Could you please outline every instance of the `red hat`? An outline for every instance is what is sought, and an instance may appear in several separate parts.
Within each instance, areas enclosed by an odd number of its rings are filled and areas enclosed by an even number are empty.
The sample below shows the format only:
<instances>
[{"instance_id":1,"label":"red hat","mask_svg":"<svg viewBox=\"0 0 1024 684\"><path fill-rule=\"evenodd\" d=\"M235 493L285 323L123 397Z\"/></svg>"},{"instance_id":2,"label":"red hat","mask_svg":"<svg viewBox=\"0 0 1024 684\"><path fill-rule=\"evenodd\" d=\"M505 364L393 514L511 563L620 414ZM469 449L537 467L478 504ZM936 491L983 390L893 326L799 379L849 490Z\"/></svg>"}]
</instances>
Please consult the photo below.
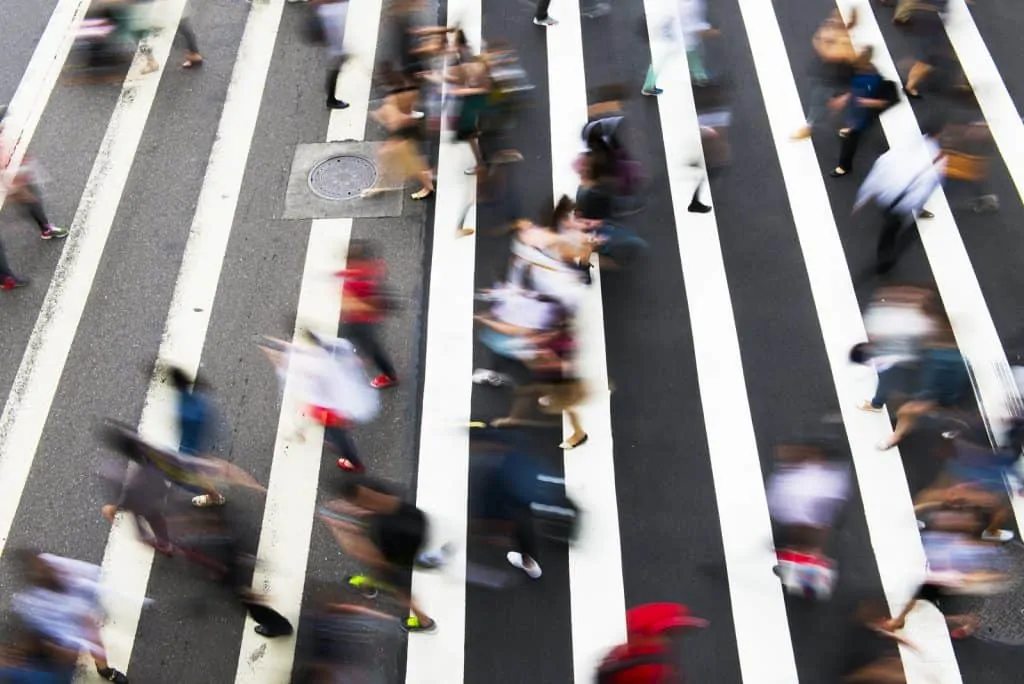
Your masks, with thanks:
<instances>
[{"instance_id":1,"label":"red hat","mask_svg":"<svg viewBox=\"0 0 1024 684\"><path fill-rule=\"evenodd\" d=\"M671 629L689 627L703 627L707 626L707 621L692 616L687 607L680 604L670 603L649 603L629 609L626 615L627 631L630 635L641 636L653 636L661 634Z\"/></svg>"}]
</instances>

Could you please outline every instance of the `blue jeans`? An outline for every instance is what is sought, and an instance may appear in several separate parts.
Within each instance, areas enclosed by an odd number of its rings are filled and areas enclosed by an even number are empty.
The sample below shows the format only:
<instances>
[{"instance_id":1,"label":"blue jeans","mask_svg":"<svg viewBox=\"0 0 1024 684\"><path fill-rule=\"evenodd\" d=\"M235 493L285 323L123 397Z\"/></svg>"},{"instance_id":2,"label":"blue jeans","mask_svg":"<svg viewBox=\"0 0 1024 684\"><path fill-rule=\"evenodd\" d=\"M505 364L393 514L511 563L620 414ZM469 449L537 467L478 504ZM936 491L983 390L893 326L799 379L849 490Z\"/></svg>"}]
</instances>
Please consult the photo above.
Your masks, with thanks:
<instances>
[{"instance_id":1,"label":"blue jeans","mask_svg":"<svg viewBox=\"0 0 1024 684\"><path fill-rule=\"evenodd\" d=\"M886 404L888 396L890 396L898 384L897 379L897 367L891 367L878 373L878 381L876 391L870 402L873 408L880 409Z\"/></svg>"},{"instance_id":2,"label":"blue jeans","mask_svg":"<svg viewBox=\"0 0 1024 684\"><path fill-rule=\"evenodd\" d=\"M605 223L594 232L600 237L604 239L604 243L596 250L598 254L613 261L618 267L626 267L632 265L649 247L644 240L628 229L622 228L609 223Z\"/></svg>"}]
</instances>

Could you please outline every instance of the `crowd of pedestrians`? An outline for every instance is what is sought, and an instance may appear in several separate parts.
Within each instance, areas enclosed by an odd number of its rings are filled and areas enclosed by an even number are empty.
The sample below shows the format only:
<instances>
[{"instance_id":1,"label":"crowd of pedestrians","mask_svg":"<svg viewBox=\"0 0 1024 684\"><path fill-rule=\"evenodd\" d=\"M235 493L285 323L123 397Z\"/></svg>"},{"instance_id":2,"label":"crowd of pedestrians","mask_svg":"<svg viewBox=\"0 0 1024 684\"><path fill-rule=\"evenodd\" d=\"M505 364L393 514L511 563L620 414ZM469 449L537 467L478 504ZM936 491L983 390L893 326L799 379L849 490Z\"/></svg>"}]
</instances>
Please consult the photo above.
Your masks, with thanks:
<instances>
[{"instance_id":1,"label":"crowd of pedestrians","mask_svg":"<svg viewBox=\"0 0 1024 684\"><path fill-rule=\"evenodd\" d=\"M441 130L472 149L474 163L464 172L505 204L499 239L507 240L508 258L498 283L477 293L476 337L491 361L473 371L472 382L502 391L506 414L474 426L474 446L492 453L477 519L503 523L507 564L533 582L542 579L540 537L572 541L577 511L566 491L542 492L536 482L546 482L524 436L530 428L569 423L559 447L567 452L584 446L590 437L577 409L592 392L580 368L579 349L587 343L577 319L596 269L628 273L644 260L648 244L626 219L644 209L647 173L633 147L620 93L593 104L579 135L578 188L549 207L522 207L501 182L504 166L526 162L510 142L533 89L512 45L493 39L476 51L459 28L425 23L420 0L395 0L389 22L397 49L375 72L382 97L370 117L387 131L379 150L380 181L363 195L403 190L408 179L419 185L410 198L425 201L435 193L435 180L424 141ZM328 449L345 478L336 498L317 507L316 516L348 555L366 568L331 590L393 598L404 618L335 598L316 600L304 616L319 636L296 665L304 681L327 682L369 666L356 634L431 633L439 627L408 590L412 568L443 568L449 547L429 550L430 520L399 489L375 476L372 449L357 447L358 430L381 412L382 392L401 381L378 330L397 303L387 287L387 268L370 243L355 240L337 277L342 293L342 317L336 337L299 330L294 342L266 337L257 340L282 382L301 399L304 420L321 425ZM878 449L889 450L916 433L935 432L950 453L941 477L915 499L928 565L926 580L907 607L894 617L865 605L856 617L857 628L892 645L905 642L899 633L917 601L932 602L945 612L954 638L968 636L978 627L978 614L959 610L955 596L997 594L1009 582L1004 544L1013 537L1002 483L1024 441L1018 422L996 439L968 417L970 376L934 290L888 285L878 290L864 317L870 340L851 349L849 359L878 373L877 392L857 406L864 411L892 410L896 430ZM199 566L250 613L262 637L290 636L295 628L248 584L255 560L238 542L239 533L225 511L228 485L264 491L255 478L215 456L217 418L210 386L181 368L158 368L176 395L177 448L152 444L124 425L108 424L101 434L118 459L106 475L116 494L101 509L104 518L132 515L142 544ZM882 114L905 97L919 99L935 73L952 67L942 37L942 0L900 3L894 20L912 34L916 60L901 87L878 74L871 47L855 48L849 33L858 19L831 13L812 38L815 55L806 120L792 137L800 141L831 125L838 140L838 162L829 175L837 179L851 172L860 142ZM831 596L838 572L831 549L851 487L850 470L830 440L805 440L779 446L767 489L778 549L777 575L788 592L824 600ZM985 182L991 145L984 123L961 115L938 118L923 129L930 164L919 169L906 149L922 141L891 141L892 149L875 160L857 195L854 211L875 207L881 216L875 270L886 275L896 264L935 189L948 180L970 185L974 212L999 208ZM9 681L69 681L79 653L87 650L102 678L127 683L127 677L107 663L98 628L102 615L98 567L45 553L25 552L25 587L13 601L27 639L5 655L6 672L51 673L51 679ZM728 88L704 40L717 35L702 0L672 0L658 26L687 61L702 133L703 168L711 175L730 161ZM680 681L671 637L706 624L681 605L653 602L627 611L627 642L610 650L595 676L604 683ZM90 67L117 61L126 42L137 45L145 32L133 14L143 2L105 0L95 4L81 33ZM346 0L312 0L307 38L325 46L325 104L330 110L349 107L337 84L345 62ZM5 146L6 191L49 241L69 234L49 220L43 205L41 170L29 156L14 165ZM849 681L901 681L886 650L852 668ZM195 36L186 20L179 26L187 69L203 64ZM0 245L0 289L15 289L29 282L11 271ZM662 64L651 63L639 91L656 98ZM533 23L555 28L547 0L537 1ZM951 78L937 96L963 101L963 83ZM581 7L587 18L607 15L609 4L595 1ZM698 186L688 210L708 213Z\"/></svg>"}]
</instances>

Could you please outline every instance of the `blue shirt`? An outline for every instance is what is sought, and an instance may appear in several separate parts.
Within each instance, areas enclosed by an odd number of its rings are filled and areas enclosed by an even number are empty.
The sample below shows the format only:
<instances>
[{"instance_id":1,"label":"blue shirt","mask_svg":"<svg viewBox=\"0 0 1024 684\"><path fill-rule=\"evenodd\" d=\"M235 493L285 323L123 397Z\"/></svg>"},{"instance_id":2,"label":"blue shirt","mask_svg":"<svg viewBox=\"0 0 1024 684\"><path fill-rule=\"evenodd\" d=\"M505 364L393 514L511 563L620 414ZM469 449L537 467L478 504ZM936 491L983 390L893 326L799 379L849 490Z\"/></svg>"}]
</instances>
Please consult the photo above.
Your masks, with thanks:
<instances>
[{"instance_id":1,"label":"blue shirt","mask_svg":"<svg viewBox=\"0 0 1024 684\"><path fill-rule=\"evenodd\" d=\"M181 391L178 396L178 409L180 436L179 451L189 455L197 455L209 450L212 435L213 411L210 401L201 393Z\"/></svg>"},{"instance_id":2,"label":"blue shirt","mask_svg":"<svg viewBox=\"0 0 1024 684\"><path fill-rule=\"evenodd\" d=\"M866 129L877 114L877 109L862 106L857 102L858 98L879 99L877 93L883 81L882 77L876 72L857 72L851 80L850 96L846 112L846 122L849 127L859 131Z\"/></svg>"}]
</instances>

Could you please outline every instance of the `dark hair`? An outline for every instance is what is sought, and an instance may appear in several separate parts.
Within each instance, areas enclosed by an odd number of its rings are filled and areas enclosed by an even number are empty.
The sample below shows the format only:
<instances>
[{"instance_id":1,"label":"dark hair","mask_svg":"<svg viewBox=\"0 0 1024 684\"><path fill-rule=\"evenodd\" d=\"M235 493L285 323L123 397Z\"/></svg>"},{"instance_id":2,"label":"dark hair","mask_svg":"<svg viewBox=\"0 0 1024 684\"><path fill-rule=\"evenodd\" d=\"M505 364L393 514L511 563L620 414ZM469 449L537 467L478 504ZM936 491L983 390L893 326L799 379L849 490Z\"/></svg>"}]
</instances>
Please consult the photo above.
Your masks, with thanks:
<instances>
[{"instance_id":1,"label":"dark hair","mask_svg":"<svg viewBox=\"0 0 1024 684\"><path fill-rule=\"evenodd\" d=\"M173 386L180 391L186 391L192 386L193 381L180 367L172 367L168 369L168 376L170 379Z\"/></svg>"},{"instance_id":2,"label":"dark hair","mask_svg":"<svg viewBox=\"0 0 1024 684\"><path fill-rule=\"evenodd\" d=\"M575 202L564 194L559 200L554 209L552 214L550 227L557 230L560 223L569 217L575 209Z\"/></svg>"},{"instance_id":3,"label":"dark hair","mask_svg":"<svg viewBox=\"0 0 1024 684\"><path fill-rule=\"evenodd\" d=\"M869 360L870 356L870 344L866 342L861 342L852 347L849 354L849 358L852 363L863 364Z\"/></svg>"}]
</instances>

